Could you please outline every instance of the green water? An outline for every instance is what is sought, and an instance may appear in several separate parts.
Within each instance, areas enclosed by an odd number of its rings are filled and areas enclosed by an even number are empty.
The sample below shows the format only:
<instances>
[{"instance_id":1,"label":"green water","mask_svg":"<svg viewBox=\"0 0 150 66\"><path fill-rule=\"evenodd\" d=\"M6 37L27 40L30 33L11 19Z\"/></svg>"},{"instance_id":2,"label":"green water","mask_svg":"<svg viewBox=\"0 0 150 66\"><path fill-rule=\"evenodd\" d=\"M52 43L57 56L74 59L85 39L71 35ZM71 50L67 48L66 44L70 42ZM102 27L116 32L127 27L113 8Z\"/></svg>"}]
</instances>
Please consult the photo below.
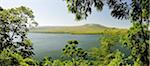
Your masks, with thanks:
<instances>
[{"instance_id":1,"label":"green water","mask_svg":"<svg viewBox=\"0 0 150 66\"><path fill-rule=\"evenodd\" d=\"M101 35L80 35L64 34L56 34L40 33L29 33L29 35L28 35L31 40L32 40L34 49L35 56L33 57L39 60L46 56L50 56L56 59L56 58L60 58L61 52L62 52L62 48L63 48L66 43L67 45L67 41L70 40L78 40L79 42L79 47L84 48L82 49L88 50L90 48L94 47L98 47L100 42L99 42Z\"/></svg>"}]
</instances>

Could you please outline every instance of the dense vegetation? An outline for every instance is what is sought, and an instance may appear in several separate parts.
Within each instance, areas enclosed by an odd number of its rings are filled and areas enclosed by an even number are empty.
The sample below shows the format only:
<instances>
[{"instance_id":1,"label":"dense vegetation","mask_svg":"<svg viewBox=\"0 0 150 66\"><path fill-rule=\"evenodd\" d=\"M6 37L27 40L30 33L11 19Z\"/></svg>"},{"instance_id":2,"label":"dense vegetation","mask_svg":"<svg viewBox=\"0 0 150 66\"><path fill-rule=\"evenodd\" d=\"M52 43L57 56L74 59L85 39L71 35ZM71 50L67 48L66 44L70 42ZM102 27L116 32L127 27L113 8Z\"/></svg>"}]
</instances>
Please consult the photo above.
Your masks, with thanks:
<instances>
[{"instance_id":1,"label":"dense vegetation","mask_svg":"<svg viewBox=\"0 0 150 66\"><path fill-rule=\"evenodd\" d=\"M149 19L150 13L149 15L150 6L149 8L150 1L148 0L133 0L131 1L131 5L129 5L125 2L121 0L105 0L107 1L99 0L66 0L68 6L68 10L75 14L76 14L76 19L80 20L86 18L91 12L92 6L96 7L97 10L101 11L105 3L107 4L112 11L111 14L114 17L118 19L129 19L133 25L132 26L128 31L128 34L122 34L118 32L106 34L101 40L101 44L99 48L92 48L91 51L86 51L83 49L78 47L79 42L75 40L70 41L69 40L67 45L62 49L63 54L62 55L62 59L59 59L53 60L53 58L49 57L44 58L43 61L35 61L32 57L34 53L32 51L32 44L30 40L26 37L28 30L32 23L36 24L34 21L33 11L28 8L22 6L17 8L6 9L0 8L0 44L1 42L0 49L1 49L0 54L0 65L3 66L55 66L149 66L149 52L148 54L149 48L149 34L148 30L149 24ZM118 44L126 47L131 51L130 55L126 55L119 49L112 49L112 47ZM106 32L107 33L107 29Z\"/></svg>"},{"instance_id":2,"label":"dense vegetation","mask_svg":"<svg viewBox=\"0 0 150 66\"><path fill-rule=\"evenodd\" d=\"M27 35L29 23L31 23L30 25L34 23L34 17L32 13L33 13L32 10L23 6L15 8L7 9L0 8L0 50L1 48L0 53L0 64L1 66L14 65L23 65L34 64L32 59L31 59L34 53L32 52L33 46L32 48L32 44L31 42L26 35Z\"/></svg>"},{"instance_id":3,"label":"dense vegetation","mask_svg":"<svg viewBox=\"0 0 150 66\"><path fill-rule=\"evenodd\" d=\"M100 0L66 0L68 9L70 12L76 15L76 19L78 20L85 19L92 13L92 6L94 6L98 11L102 11L104 5L107 4L108 7L110 8L112 17L116 18L117 19L121 19L130 20L132 24L132 25L129 30L128 33L124 38L123 44L129 48L130 50L131 48L131 53L129 57L130 59L127 61L132 61L135 66L148 66L149 64L149 39L150 35L148 31L150 19L150 5L149 7L150 1L148 0L133 0L129 1L123 0L104 0L106 1Z\"/></svg>"}]
</instances>

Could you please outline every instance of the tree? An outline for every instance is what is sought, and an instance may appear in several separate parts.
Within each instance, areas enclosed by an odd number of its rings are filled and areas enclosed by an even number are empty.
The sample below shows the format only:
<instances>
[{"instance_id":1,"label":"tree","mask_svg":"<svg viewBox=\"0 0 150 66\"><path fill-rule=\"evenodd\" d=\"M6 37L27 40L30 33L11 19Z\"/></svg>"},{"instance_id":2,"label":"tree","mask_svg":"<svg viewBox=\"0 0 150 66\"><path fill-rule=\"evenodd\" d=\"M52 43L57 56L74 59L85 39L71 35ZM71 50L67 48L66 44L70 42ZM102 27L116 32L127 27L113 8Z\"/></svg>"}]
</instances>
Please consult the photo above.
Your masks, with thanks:
<instances>
[{"instance_id":1,"label":"tree","mask_svg":"<svg viewBox=\"0 0 150 66\"><path fill-rule=\"evenodd\" d=\"M68 45L65 45L65 48L63 48L63 55L69 57L70 58L74 58L75 60L82 59L86 59L87 55L87 52L82 49L83 48L78 48L78 46L77 46L79 42L76 40L70 40L72 41L68 41Z\"/></svg>"},{"instance_id":2,"label":"tree","mask_svg":"<svg viewBox=\"0 0 150 66\"><path fill-rule=\"evenodd\" d=\"M53 66L88 66L89 64L89 60L87 60L87 55L88 55L86 51L85 52L82 48L78 48L78 44L79 42L75 40L68 41L68 44L66 45L65 46L62 50L63 52L62 59L54 60L50 57L45 57L41 63L40 61L40 66L48 66L46 65Z\"/></svg>"},{"instance_id":3,"label":"tree","mask_svg":"<svg viewBox=\"0 0 150 66\"><path fill-rule=\"evenodd\" d=\"M117 19L123 19L130 20L132 24L132 27L128 30L129 34L127 34L125 41L124 39L124 44L129 48L131 49L131 53L132 61L137 61L141 64L139 65L149 65L149 58L148 60L149 53L148 55L149 47L149 38L150 36L148 28L149 27L150 17L150 5L149 7L150 1L148 0L133 0L129 1L125 0L65 0L69 11L70 12L76 15L76 19L79 20L86 19L92 12L92 6L94 6L98 11L102 11L103 7L105 4L108 5L108 6L111 11L111 16ZM134 64L136 64L135 62ZM143 63L140 63L141 62Z\"/></svg>"},{"instance_id":4,"label":"tree","mask_svg":"<svg viewBox=\"0 0 150 66\"><path fill-rule=\"evenodd\" d=\"M27 57L29 58L23 58L23 56L22 56L18 53L16 53L12 51L10 50L12 49L6 49L2 51L0 51L1 52L0 55L0 66L11 66L9 65L14 66L19 66L17 65L22 66L35 65L33 66L37 65L35 61L31 58Z\"/></svg>"},{"instance_id":5,"label":"tree","mask_svg":"<svg viewBox=\"0 0 150 66\"><path fill-rule=\"evenodd\" d=\"M33 25L33 24L37 24L34 20L34 18L32 10L26 7L22 6L21 7L6 9L0 8L0 51L1 49L0 54L0 64L3 66L4 63L5 66L10 65L25 65L32 64L30 65L34 64L32 59L31 58L34 53L31 51L33 50L32 43L28 38L27 35L28 30L29 32L29 27ZM31 64L30 62L31 60Z\"/></svg>"}]
</instances>

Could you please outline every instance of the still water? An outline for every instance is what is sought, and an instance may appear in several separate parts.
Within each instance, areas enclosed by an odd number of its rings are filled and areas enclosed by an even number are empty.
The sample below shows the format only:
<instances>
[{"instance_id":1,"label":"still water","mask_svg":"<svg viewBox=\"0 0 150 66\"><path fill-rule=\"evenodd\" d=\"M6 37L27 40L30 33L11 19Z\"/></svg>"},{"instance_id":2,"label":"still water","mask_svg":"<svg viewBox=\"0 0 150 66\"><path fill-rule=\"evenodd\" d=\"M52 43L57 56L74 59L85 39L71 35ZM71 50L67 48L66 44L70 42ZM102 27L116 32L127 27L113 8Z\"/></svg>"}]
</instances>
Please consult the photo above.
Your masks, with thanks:
<instances>
[{"instance_id":1,"label":"still water","mask_svg":"<svg viewBox=\"0 0 150 66\"><path fill-rule=\"evenodd\" d=\"M79 47L80 47L86 50L88 50L90 48L94 47L98 47L100 42L100 39L101 35L81 35L65 34L57 34L41 33L29 33L28 37L32 40L34 49L35 56L33 56L37 59L41 59L46 56L50 56L56 59L57 58L59 58L61 54L62 50L62 48L66 45L68 40L78 40L79 42L78 48Z\"/></svg>"}]
</instances>

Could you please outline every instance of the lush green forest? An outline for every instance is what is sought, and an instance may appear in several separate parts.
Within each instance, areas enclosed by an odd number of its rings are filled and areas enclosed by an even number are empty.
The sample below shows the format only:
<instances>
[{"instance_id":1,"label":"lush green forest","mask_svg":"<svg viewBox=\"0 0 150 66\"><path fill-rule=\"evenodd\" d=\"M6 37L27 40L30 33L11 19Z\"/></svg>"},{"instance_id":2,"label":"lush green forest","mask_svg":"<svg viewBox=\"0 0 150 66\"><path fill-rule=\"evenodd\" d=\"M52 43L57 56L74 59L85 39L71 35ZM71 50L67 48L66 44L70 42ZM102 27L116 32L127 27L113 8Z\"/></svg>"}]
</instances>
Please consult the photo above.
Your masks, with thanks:
<instances>
[{"instance_id":1,"label":"lush green forest","mask_svg":"<svg viewBox=\"0 0 150 66\"><path fill-rule=\"evenodd\" d=\"M65 0L68 9L71 13L75 14L76 20L81 20L85 19L92 13L92 9L96 7L97 11L102 11L105 4L107 4L107 5L111 11L111 15L116 19L121 19L130 20L130 21L132 25L129 30L126 30L111 28L104 27L99 25L94 27L95 31L91 30L91 25L77 26L79 27L74 29L76 31L72 31L71 27L67 28L70 33L81 33L77 31L77 30L81 30L79 28L84 29L82 32L95 34L100 33L104 34L103 38L99 41L101 41L101 46L97 48L90 48L90 51L87 51L77 46L80 44L77 40L68 40L68 43L64 47L62 50L62 54L61 59L54 59L51 57L46 57L41 61L40 61L33 59L34 54L33 51L34 50L32 42L27 36L31 26L36 26L37 24L34 19L35 16L33 14L32 7L31 9L27 7L23 6L12 8L6 9L1 7L0 10L0 66L149 66L150 61L149 60L149 52L150 46L149 48L150 40L149 26L150 18L150 5L149 7L150 1L148 0L132 0L131 2L122 0L69 0ZM111 48L118 44L125 47L129 49L130 53L129 55L124 55L126 54L119 49L116 49L118 48L112 50ZM42 30L47 32L46 28L42 29L39 30L42 31ZM16 39L20 39L18 40L16 42ZM48 31L49 33L49 29L48 27Z\"/></svg>"}]
</instances>

